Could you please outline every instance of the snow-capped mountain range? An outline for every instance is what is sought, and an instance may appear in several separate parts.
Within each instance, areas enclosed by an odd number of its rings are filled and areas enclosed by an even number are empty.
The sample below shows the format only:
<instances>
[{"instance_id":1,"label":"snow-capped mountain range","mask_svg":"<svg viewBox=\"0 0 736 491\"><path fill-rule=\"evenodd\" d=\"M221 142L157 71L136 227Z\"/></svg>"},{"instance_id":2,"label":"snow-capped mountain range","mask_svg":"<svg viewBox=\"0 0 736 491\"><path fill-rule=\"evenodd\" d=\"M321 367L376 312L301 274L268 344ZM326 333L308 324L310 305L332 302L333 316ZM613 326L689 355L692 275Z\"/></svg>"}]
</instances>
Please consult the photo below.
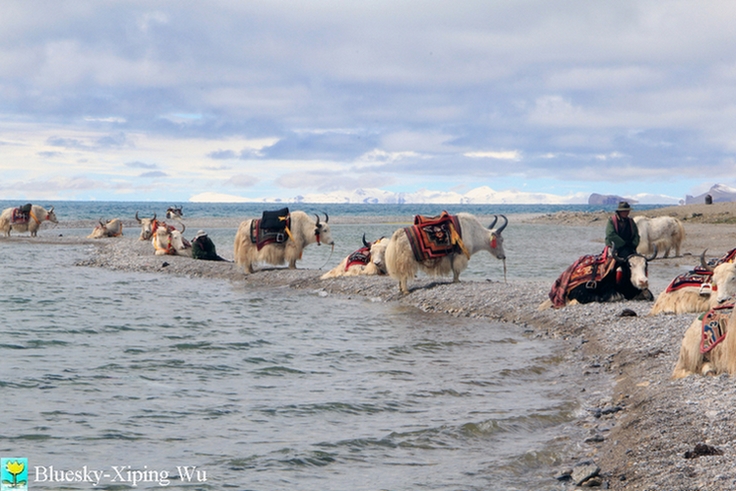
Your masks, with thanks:
<instances>
[{"instance_id":1,"label":"snow-capped mountain range","mask_svg":"<svg viewBox=\"0 0 736 491\"><path fill-rule=\"evenodd\" d=\"M720 202L731 202L736 201L736 189L723 184L715 184L705 193L696 196L686 195L685 204L702 204L706 201L706 197L710 196L713 203Z\"/></svg>"},{"instance_id":2,"label":"snow-capped mountain range","mask_svg":"<svg viewBox=\"0 0 736 491\"><path fill-rule=\"evenodd\" d=\"M202 193L191 197L190 202L252 202L275 203L324 203L347 204L353 203L382 204L399 204L403 203L426 204L587 204L590 193L578 193L563 195L536 193L514 190L495 190L487 186L482 186L461 194L450 191L436 191L423 189L412 193L387 191L379 189L358 189L351 191L338 191L329 193L300 195L289 198L255 198L215 193ZM625 197L640 204L678 204L682 199L662 195L638 194Z\"/></svg>"}]
</instances>

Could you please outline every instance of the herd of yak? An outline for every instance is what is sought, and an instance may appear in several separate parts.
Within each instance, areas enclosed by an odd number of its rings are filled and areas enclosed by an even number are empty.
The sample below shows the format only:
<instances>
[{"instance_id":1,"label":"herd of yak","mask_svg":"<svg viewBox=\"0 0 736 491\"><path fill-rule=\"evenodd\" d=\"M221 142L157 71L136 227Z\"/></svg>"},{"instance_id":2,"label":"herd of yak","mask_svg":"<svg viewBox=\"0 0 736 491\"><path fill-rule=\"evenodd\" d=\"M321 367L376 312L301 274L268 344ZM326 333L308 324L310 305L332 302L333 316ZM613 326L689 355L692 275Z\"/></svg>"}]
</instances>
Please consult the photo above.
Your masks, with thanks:
<instances>
[{"instance_id":1,"label":"herd of yak","mask_svg":"<svg viewBox=\"0 0 736 491\"><path fill-rule=\"evenodd\" d=\"M420 270L430 275L452 276L455 283L473 255L481 250L489 253L505 264L502 232L509 223L504 215L496 216L488 227L470 213L443 213L436 217L415 216L413 225L397 229L391 237L368 242L363 235L363 246L342 260L336 267L322 275L322 279L344 276L387 274L398 282L401 293L409 293L408 283ZM693 374L714 375L722 373L736 374L736 335L727 336L736 317L731 315L734 305L731 299L736 295L736 248L720 257L706 261L704 251L697 266L674 279L655 301L649 315L694 313L698 314L686 331L673 377L678 378ZM581 257L566 269L554 283L547 300L539 308L561 308L571 304L636 299L654 300L648 289L647 264L661 250L666 258L671 249L679 256L684 233L683 225L674 217L635 217L642 238L637 253L623 258L607 247L599 254ZM253 273L257 264L285 265L293 269L309 244L334 246L328 218L283 208L279 210L264 211L261 217L243 221L237 230L233 250L234 262L247 273ZM140 240L151 240L156 255L182 255L192 257L192 244L183 237L184 228L182 207L169 207L165 217L181 224L181 230L156 218L156 213L150 218L135 217L141 227ZM35 236L43 221L58 223L54 210L28 204L22 207L5 209L0 216L0 230L10 237L11 230ZM115 219L99 222L89 237L94 238L122 236L122 221Z\"/></svg>"}]
</instances>

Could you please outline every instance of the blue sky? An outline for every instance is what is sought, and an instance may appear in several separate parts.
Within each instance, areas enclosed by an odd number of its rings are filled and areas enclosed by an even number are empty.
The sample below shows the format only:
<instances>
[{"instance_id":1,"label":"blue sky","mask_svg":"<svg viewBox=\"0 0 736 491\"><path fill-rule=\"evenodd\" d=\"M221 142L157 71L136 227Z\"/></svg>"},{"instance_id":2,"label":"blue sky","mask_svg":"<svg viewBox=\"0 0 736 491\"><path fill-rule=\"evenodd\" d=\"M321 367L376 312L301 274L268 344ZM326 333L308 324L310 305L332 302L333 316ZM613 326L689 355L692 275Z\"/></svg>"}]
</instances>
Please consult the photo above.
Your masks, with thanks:
<instances>
[{"instance_id":1,"label":"blue sky","mask_svg":"<svg viewBox=\"0 0 736 491\"><path fill-rule=\"evenodd\" d=\"M736 2L627 1L607 2L573 1L311 1L24 1L4 0L0 6L0 199L149 200L183 202L204 192L253 199L339 192L362 188L411 193L421 189L464 192L480 186L562 195L593 192L624 195L647 193L681 198L702 193L717 182L736 187Z\"/></svg>"}]
</instances>

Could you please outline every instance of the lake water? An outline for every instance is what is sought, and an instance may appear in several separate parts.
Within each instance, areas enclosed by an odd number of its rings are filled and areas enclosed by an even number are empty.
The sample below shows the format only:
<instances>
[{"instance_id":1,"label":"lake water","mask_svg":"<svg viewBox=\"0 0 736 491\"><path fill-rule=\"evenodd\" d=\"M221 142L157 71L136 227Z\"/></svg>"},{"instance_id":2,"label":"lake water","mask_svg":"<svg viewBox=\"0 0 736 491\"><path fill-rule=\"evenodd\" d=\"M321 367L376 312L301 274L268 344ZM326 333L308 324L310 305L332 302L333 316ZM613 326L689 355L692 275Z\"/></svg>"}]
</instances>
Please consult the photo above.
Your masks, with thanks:
<instances>
[{"instance_id":1,"label":"lake water","mask_svg":"<svg viewBox=\"0 0 736 491\"><path fill-rule=\"evenodd\" d=\"M0 351L0 457L28 457L30 489L122 489L136 481L136 488L279 490L488 490L565 489L553 479L557 462L557 436L580 409L559 368L558 346L552 341L526 338L519 326L425 314L413 309L361 299L344 299L287 289L256 289L235 283L79 267L73 265L91 252L88 246L65 246L2 240ZM510 278L555 278L569 262L567 256L599 252L595 229L565 229L576 236L569 250L549 264L550 250L539 234L559 242L552 227L512 224L505 231ZM385 224L333 226L338 247L332 257L327 247L307 249L302 267L322 267L327 259L336 264L361 233L384 234ZM463 277L467 280L500 279L500 261L479 253ZM235 230L215 230L225 249ZM85 482L50 482L77 477L90 478ZM91 483L96 470L101 471L99 483ZM53 228L53 234L71 232Z\"/></svg>"}]
</instances>

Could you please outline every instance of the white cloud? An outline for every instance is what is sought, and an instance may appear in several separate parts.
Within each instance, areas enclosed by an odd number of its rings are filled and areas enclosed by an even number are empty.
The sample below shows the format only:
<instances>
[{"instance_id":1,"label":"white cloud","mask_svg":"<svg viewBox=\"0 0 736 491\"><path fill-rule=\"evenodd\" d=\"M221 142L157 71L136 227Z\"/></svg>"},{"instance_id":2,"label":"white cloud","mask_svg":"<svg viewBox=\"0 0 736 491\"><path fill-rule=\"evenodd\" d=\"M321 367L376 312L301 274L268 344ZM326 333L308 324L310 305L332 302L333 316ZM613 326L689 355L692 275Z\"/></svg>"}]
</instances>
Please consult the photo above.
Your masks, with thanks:
<instances>
[{"instance_id":1,"label":"white cloud","mask_svg":"<svg viewBox=\"0 0 736 491\"><path fill-rule=\"evenodd\" d=\"M521 157L521 153L518 151L477 151L473 152L467 152L462 155L472 158L485 158L503 160L519 160Z\"/></svg>"}]
</instances>

